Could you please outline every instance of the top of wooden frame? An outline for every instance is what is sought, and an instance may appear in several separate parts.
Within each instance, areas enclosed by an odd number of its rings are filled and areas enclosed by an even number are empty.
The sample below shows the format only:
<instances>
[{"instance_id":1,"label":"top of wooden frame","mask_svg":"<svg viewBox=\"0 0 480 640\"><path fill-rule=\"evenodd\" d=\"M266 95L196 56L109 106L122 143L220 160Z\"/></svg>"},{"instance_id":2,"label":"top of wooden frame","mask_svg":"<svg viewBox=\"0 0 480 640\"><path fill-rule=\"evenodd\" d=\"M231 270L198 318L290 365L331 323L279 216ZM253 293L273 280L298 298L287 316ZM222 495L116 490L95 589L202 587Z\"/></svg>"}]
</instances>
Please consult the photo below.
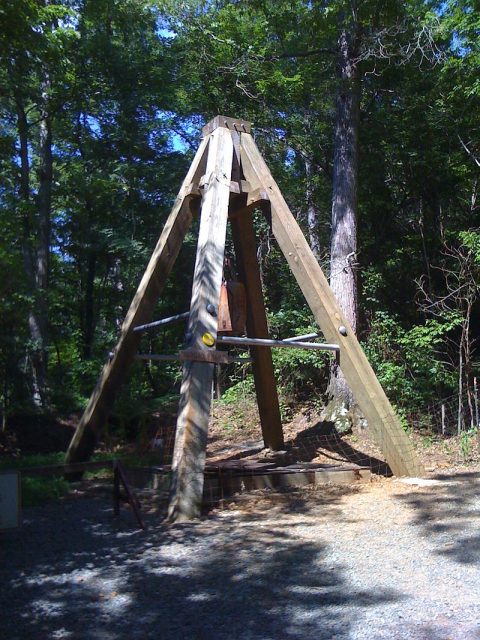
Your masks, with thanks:
<instances>
[{"instance_id":1,"label":"top of wooden frame","mask_svg":"<svg viewBox=\"0 0 480 640\"><path fill-rule=\"evenodd\" d=\"M223 127L238 133L251 133L251 123L242 119L227 117L228 116L217 115L203 127L202 132L204 137L211 133L219 127Z\"/></svg>"}]
</instances>

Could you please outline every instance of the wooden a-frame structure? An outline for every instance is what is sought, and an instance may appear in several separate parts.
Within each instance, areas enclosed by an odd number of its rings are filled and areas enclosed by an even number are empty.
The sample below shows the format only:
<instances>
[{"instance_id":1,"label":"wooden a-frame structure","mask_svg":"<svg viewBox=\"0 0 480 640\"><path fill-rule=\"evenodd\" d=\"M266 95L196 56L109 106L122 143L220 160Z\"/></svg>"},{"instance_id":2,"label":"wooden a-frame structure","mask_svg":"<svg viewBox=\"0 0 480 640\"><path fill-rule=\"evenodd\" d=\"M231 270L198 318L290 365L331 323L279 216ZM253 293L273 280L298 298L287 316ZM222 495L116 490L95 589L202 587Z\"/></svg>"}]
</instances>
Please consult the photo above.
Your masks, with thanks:
<instances>
[{"instance_id":1,"label":"wooden a-frame structure","mask_svg":"<svg viewBox=\"0 0 480 640\"><path fill-rule=\"evenodd\" d=\"M84 461L92 454L99 434L108 417L117 391L137 353L141 334L134 329L149 321L177 256L194 215L200 211L200 225L190 311L188 321L188 346L178 356L184 362L173 460L169 516L172 521L193 518L200 514L214 362L228 362L228 354L217 349L217 312L222 280L227 222L230 221L240 277L245 286L247 301L247 334L255 338L269 338L257 259L252 214L254 209L261 208L271 220L272 231L300 287L327 342L338 345L340 367L368 424L370 431L383 453L393 473L397 475L421 475L423 470L404 431L335 298L321 269L259 151L252 136L250 122L218 115L204 127L202 141L185 179L124 321L116 348L103 370L75 433L66 456L68 463ZM270 348L266 346L250 347L263 438L266 446L278 451L283 445L283 434Z\"/></svg>"}]
</instances>

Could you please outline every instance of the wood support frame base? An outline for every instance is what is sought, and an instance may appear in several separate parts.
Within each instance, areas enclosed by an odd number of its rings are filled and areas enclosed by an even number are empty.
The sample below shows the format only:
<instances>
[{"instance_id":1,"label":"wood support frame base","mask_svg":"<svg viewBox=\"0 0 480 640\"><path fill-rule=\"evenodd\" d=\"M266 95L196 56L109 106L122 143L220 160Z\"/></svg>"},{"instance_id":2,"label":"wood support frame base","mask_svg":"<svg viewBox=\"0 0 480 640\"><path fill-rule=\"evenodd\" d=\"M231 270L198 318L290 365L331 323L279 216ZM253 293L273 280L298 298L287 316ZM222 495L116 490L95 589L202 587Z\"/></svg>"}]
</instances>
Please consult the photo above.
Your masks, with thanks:
<instances>
[{"instance_id":1,"label":"wood support frame base","mask_svg":"<svg viewBox=\"0 0 480 640\"><path fill-rule=\"evenodd\" d=\"M227 220L230 219L240 276L246 287L248 303L247 327L250 335L257 338L268 337L268 329L256 256L252 212L256 208L262 209L271 222L274 234L327 342L339 344L341 368L368 423L369 428L395 475L423 475L423 469L387 398L350 327L345 319L322 271L250 134L250 124L241 120L218 116L204 128L204 138L187 175L123 324L119 341L111 359L105 366L65 457L68 464L88 460L111 409L115 396L136 354L141 335L132 329L149 321L181 246L200 198L200 228L189 321L190 342L185 349L205 353L204 359L184 363L174 454L169 516L172 521L191 519L200 515L211 392L215 356L210 355L201 337L209 332L215 341L217 328L214 315L207 313L207 305L218 306L223 264ZM264 444L273 449L283 448L283 433L270 347L253 347L254 375ZM338 330L347 327L346 335Z\"/></svg>"}]
</instances>

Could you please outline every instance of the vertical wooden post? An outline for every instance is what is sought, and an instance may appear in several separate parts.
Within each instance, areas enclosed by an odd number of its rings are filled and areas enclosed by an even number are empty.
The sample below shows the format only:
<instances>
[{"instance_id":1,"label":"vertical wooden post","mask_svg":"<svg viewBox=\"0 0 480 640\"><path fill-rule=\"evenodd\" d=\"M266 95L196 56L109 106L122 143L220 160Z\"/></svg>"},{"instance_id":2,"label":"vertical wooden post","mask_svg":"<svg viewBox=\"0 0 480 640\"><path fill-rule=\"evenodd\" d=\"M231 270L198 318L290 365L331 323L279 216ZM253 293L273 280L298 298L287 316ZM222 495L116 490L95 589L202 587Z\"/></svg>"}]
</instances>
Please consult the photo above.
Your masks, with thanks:
<instances>
[{"instance_id":1,"label":"vertical wooden post","mask_svg":"<svg viewBox=\"0 0 480 640\"><path fill-rule=\"evenodd\" d=\"M441 406L441 414L442 432L442 436L446 435L445 434L446 428L445 409L445 404L442 403Z\"/></svg>"},{"instance_id":2,"label":"vertical wooden post","mask_svg":"<svg viewBox=\"0 0 480 640\"><path fill-rule=\"evenodd\" d=\"M462 349L460 346L459 361L458 386L458 398L457 421L457 435L460 436L461 435L463 419L463 399L462 395L463 391L463 354Z\"/></svg>"},{"instance_id":3,"label":"vertical wooden post","mask_svg":"<svg viewBox=\"0 0 480 640\"><path fill-rule=\"evenodd\" d=\"M233 142L230 130L219 125L210 135L210 143L206 171L205 193L202 205L188 332L191 337L188 348L194 350L209 350L208 341L202 338L208 334L215 340L217 333L217 313L222 279L233 153ZM170 521L188 520L200 516L204 481L204 472L214 364L206 362L188 361L184 365L172 467L169 512Z\"/></svg>"},{"instance_id":4,"label":"vertical wooden post","mask_svg":"<svg viewBox=\"0 0 480 640\"><path fill-rule=\"evenodd\" d=\"M475 376L473 380L474 384L474 391L475 413L475 419L477 428L480 427L479 414L479 407L478 392L477 379Z\"/></svg>"},{"instance_id":5,"label":"vertical wooden post","mask_svg":"<svg viewBox=\"0 0 480 640\"><path fill-rule=\"evenodd\" d=\"M272 214L272 229L277 240L327 342L336 343L340 345L340 362L341 368L358 404L367 419L370 430L395 475L419 475L423 473L423 469L405 433L351 328L345 318L335 298L321 269L259 151L251 135L241 134L241 148L242 166L247 180L252 181L256 175L269 196Z\"/></svg>"},{"instance_id":6,"label":"vertical wooden post","mask_svg":"<svg viewBox=\"0 0 480 640\"><path fill-rule=\"evenodd\" d=\"M122 326L120 336L112 357L105 365L85 410L66 454L66 463L80 462L88 459L93 452L98 436L106 421L114 401L115 395L127 374L138 348L140 334L133 331L135 326L148 322L176 259L192 219L189 198L190 189L203 172L208 139L204 139L200 146L184 181L129 309Z\"/></svg>"},{"instance_id":7,"label":"vertical wooden post","mask_svg":"<svg viewBox=\"0 0 480 640\"><path fill-rule=\"evenodd\" d=\"M264 305L261 281L256 252L256 241L251 212L245 211L232 218L231 225L239 275L245 286L247 298L247 334L256 338L269 338L267 319ZM276 382L274 372L271 351L270 347L251 347L250 351L253 359L253 370L257 401L265 446L275 450L280 450L284 445L283 433Z\"/></svg>"}]
</instances>

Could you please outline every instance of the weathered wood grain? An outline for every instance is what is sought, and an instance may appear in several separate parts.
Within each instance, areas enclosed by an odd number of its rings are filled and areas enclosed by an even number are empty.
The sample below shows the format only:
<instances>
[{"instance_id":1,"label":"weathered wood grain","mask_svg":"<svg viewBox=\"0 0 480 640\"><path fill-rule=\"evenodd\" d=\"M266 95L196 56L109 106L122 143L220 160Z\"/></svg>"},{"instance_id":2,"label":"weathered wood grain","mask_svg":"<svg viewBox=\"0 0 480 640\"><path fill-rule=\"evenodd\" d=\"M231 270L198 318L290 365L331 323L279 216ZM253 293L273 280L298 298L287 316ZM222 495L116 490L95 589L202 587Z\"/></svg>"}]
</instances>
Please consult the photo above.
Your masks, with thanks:
<instances>
[{"instance_id":1,"label":"weathered wood grain","mask_svg":"<svg viewBox=\"0 0 480 640\"><path fill-rule=\"evenodd\" d=\"M209 349L201 338L208 332L215 340L217 333L217 313L209 313L208 306L218 309L222 279L233 153L232 135L225 127L219 127L211 133L206 173L209 177L204 186L204 197L202 205L188 329L192 339L187 348L200 351ZM169 520L174 521L188 520L200 516L203 491L207 435L212 393L213 364L207 362L189 361L184 364L173 458L169 508Z\"/></svg>"}]
</instances>

